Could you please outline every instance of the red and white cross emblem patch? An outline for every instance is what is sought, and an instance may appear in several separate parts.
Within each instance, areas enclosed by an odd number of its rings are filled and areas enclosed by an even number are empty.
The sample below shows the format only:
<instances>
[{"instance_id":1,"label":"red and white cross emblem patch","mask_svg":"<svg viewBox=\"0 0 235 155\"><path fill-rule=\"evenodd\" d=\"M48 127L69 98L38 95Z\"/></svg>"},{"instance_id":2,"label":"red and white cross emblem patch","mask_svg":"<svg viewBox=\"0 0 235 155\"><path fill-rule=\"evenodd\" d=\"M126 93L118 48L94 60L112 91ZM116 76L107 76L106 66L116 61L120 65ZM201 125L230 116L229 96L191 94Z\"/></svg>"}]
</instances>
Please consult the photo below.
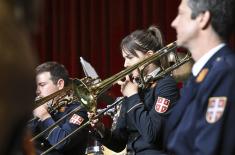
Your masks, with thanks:
<instances>
[{"instance_id":1,"label":"red and white cross emblem patch","mask_svg":"<svg viewBox=\"0 0 235 155\"><path fill-rule=\"evenodd\" d=\"M69 121L69 123L80 125L83 121L85 119L80 116L76 114L74 114Z\"/></svg>"},{"instance_id":2,"label":"red and white cross emblem patch","mask_svg":"<svg viewBox=\"0 0 235 155\"><path fill-rule=\"evenodd\" d=\"M206 114L206 119L208 123L214 123L220 119L223 114L224 110L226 106L227 98L225 97L211 97L209 100L209 101Z\"/></svg>"},{"instance_id":3,"label":"red and white cross emblem patch","mask_svg":"<svg viewBox=\"0 0 235 155\"><path fill-rule=\"evenodd\" d=\"M170 104L170 100L162 97L158 97L157 101L155 105L155 110L159 113L165 113L167 110Z\"/></svg>"}]
</instances>

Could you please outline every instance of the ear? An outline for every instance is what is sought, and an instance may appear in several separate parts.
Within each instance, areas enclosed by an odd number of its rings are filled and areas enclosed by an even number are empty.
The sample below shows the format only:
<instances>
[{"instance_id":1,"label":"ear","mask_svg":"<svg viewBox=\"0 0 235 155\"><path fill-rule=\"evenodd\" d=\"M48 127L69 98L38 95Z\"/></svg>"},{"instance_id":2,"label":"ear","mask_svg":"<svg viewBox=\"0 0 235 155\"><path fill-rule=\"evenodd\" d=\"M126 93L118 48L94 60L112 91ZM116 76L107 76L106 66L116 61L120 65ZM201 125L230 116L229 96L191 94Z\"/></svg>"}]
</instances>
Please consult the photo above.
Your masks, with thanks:
<instances>
[{"instance_id":1,"label":"ear","mask_svg":"<svg viewBox=\"0 0 235 155\"><path fill-rule=\"evenodd\" d=\"M64 80L63 79L59 79L57 82L57 86L59 90L63 89L64 87Z\"/></svg>"},{"instance_id":2,"label":"ear","mask_svg":"<svg viewBox=\"0 0 235 155\"><path fill-rule=\"evenodd\" d=\"M201 28L201 29L205 29L209 26L211 17L211 13L209 11L205 11L205 12L200 14L199 17L199 23L201 24L199 24Z\"/></svg>"},{"instance_id":3,"label":"ear","mask_svg":"<svg viewBox=\"0 0 235 155\"><path fill-rule=\"evenodd\" d=\"M146 52L146 55L149 56L153 55L155 53L151 50L150 50Z\"/></svg>"}]
</instances>

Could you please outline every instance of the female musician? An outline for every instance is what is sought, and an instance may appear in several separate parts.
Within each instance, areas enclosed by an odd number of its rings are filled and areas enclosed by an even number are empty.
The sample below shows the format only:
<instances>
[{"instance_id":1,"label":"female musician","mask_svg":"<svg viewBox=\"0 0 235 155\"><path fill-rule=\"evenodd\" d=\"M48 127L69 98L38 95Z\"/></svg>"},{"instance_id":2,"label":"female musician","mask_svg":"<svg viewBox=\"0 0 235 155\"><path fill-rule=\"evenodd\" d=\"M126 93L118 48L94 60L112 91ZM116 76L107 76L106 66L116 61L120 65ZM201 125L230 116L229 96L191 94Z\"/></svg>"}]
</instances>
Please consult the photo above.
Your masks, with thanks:
<instances>
[{"instance_id":1,"label":"female musician","mask_svg":"<svg viewBox=\"0 0 235 155\"><path fill-rule=\"evenodd\" d=\"M105 128L103 124L97 120L94 120L91 125L93 126L95 130L94 135L100 142L110 149L118 152L123 150L127 145L127 154L132 154L141 155L146 154L150 155L163 154L164 152L162 144L162 137L164 130L165 124L169 115L171 114L171 110L179 96L179 94L175 80L170 75L166 75L160 80L148 82L148 84L140 88L139 85L141 78L139 71L143 72L144 81L156 75L167 66L167 60L164 58L161 59L144 67L143 66L133 71L131 76L126 76L125 81L119 81L118 83L121 87L121 92L126 98L122 106L120 114L115 129L111 131ZM121 45L122 55L125 61L124 63L124 67L129 67L133 65L156 52L163 47L163 39L160 30L152 25L146 30L136 30L122 40ZM88 113L90 119L94 114Z\"/></svg>"}]
</instances>

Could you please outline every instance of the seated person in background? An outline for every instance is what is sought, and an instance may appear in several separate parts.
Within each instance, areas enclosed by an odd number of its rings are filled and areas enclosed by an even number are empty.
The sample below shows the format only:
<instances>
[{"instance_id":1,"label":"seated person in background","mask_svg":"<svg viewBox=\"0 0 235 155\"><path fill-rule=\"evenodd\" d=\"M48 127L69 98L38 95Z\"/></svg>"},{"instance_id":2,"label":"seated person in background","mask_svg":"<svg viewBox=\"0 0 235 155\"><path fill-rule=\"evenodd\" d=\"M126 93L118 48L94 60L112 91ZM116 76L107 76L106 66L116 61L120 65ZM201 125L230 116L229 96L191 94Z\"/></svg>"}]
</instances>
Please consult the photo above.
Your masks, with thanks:
<instances>
[{"instance_id":1,"label":"seated person in background","mask_svg":"<svg viewBox=\"0 0 235 155\"><path fill-rule=\"evenodd\" d=\"M36 93L38 97L42 98L47 96L57 91L62 89L69 84L69 80L68 73L64 66L55 62L46 62L36 67L36 78L37 88ZM57 126L38 139L35 140L36 149L39 154L46 150L50 147L58 142L69 134L81 125L82 123L87 121L87 111L83 108L71 116L70 116L65 119ZM33 129L33 133L37 134L43 131L53 124L58 120L71 111L81 105L76 102L74 102L60 108L57 112L53 113L48 113L48 104L44 104L40 106L33 111L34 116L39 119L34 121L31 124L31 128ZM66 141L54 149L48 154L55 155L80 155L85 153L86 146L87 142L88 130L89 129L85 128L71 138Z\"/></svg>"},{"instance_id":2,"label":"seated person in background","mask_svg":"<svg viewBox=\"0 0 235 155\"><path fill-rule=\"evenodd\" d=\"M91 124L95 129L94 135L99 141L110 149L120 153L127 145L127 153L129 154L144 155L142 154L154 155L163 154L162 145L162 136L164 131L165 123L167 123L167 119L171 112L179 96L177 85L174 79L169 75L165 75L163 78L147 83L146 87L139 88L140 76L137 68L132 73L132 77L126 76L125 81L119 81L118 84L121 85L121 92L126 98L121 108L119 117L116 123L116 128L112 130L105 128L103 124L96 119ZM152 26L146 30L137 30L132 33L123 39L121 45L122 55L125 61L124 63L124 67L129 67L150 56L159 50L163 47L163 41L161 33L159 29L153 26ZM163 57L161 60L151 63L143 69L143 66L138 69L143 70L144 81L148 78L153 77L159 73L163 68L167 67L167 60ZM92 118L93 113L88 113L89 118ZM130 78L134 78L133 82Z\"/></svg>"}]
</instances>

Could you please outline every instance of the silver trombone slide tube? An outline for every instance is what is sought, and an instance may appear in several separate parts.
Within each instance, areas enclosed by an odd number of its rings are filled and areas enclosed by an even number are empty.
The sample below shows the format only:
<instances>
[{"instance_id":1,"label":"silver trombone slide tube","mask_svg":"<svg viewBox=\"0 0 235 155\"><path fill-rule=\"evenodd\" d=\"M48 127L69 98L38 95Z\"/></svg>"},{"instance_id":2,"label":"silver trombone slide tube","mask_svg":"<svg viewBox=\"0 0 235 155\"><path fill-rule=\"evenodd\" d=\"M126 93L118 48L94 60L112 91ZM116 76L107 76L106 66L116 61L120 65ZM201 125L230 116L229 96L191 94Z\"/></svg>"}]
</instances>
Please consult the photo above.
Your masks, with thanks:
<instances>
[{"instance_id":1,"label":"silver trombone slide tube","mask_svg":"<svg viewBox=\"0 0 235 155\"><path fill-rule=\"evenodd\" d=\"M68 117L80 110L83 106L81 105L71 111L67 114L58 120L52 125L46 129L35 136L29 140L31 141L31 142L45 134L47 132L48 132L56 126L63 120Z\"/></svg>"},{"instance_id":2,"label":"silver trombone slide tube","mask_svg":"<svg viewBox=\"0 0 235 155\"><path fill-rule=\"evenodd\" d=\"M124 101L125 97L121 97L117 98L115 102L105 109L101 111L101 112L96 115L91 119L83 124L78 128L71 133L65 137L60 141L51 147L47 150L40 154L40 155L44 155L48 153L56 147L61 144L66 140L72 136L76 133L80 131L82 129L88 126L89 124L90 126L91 121L94 119L96 119L102 116L104 113L118 104L120 104Z\"/></svg>"}]
</instances>

